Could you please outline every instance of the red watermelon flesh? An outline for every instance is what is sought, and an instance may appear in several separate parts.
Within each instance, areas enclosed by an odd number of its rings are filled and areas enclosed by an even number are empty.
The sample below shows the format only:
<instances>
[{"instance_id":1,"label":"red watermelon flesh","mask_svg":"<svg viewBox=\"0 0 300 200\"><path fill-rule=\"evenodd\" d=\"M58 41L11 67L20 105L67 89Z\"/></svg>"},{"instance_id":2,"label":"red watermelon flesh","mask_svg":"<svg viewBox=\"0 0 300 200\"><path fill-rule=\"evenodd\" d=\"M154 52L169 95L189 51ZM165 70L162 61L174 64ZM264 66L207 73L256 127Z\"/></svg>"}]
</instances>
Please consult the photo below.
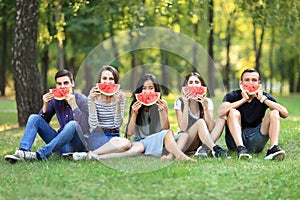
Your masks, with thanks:
<instances>
[{"instance_id":1,"label":"red watermelon flesh","mask_svg":"<svg viewBox=\"0 0 300 200\"><path fill-rule=\"evenodd\" d=\"M249 95L255 95L253 94L257 93L258 89L259 91L261 87L261 84L242 84L244 85L240 85L240 89L248 92Z\"/></svg>"},{"instance_id":2,"label":"red watermelon flesh","mask_svg":"<svg viewBox=\"0 0 300 200\"><path fill-rule=\"evenodd\" d=\"M136 99L141 103L146 106L150 106L156 103L160 97L160 92L154 92L152 93L144 93L134 94L136 95Z\"/></svg>"},{"instance_id":3,"label":"red watermelon flesh","mask_svg":"<svg viewBox=\"0 0 300 200\"><path fill-rule=\"evenodd\" d=\"M193 99L197 99L199 97L197 96L202 96L206 95L207 89L207 87L203 86L187 86L183 87L183 93L188 95L189 97Z\"/></svg>"},{"instance_id":4,"label":"red watermelon flesh","mask_svg":"<svg viewBox=\"0 0 300 200\"><path fill-rule=\"evenodd\" d=\"M68 88L55 88L53 89L49 89L50 93L52 93L54 95L54 99L59 100L64 100L66 96L67 95L71 93L70 89Z\"/></svg>"},{"instance_id":5,"label":"red watermelon flesh","mask_svg":"<svg viewBox=\"0 0 300 200\"><path fill-rule=\"evenodd\" d=\"M107 96L111 96L115 94L120 88L120 84L106 83L98 83L97 86L98 90L99 88L100 93L101 93Z\"/></svg>"}]
</instances>

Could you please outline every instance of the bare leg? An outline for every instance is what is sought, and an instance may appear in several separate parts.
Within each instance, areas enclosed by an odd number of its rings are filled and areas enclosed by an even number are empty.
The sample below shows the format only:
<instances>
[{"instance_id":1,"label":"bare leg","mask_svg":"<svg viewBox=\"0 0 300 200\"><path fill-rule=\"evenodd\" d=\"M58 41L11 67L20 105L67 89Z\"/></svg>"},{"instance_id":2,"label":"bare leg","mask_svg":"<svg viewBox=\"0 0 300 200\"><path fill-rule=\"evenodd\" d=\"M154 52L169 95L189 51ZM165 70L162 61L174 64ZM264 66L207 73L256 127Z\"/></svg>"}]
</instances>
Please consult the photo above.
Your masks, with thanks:
<instances>
[{"instance_id":1,"label":"bare leg","mask_svg":"<svg viewBox=\"0 0 300 200\"><path fill-rule=\"evenodd\" d=\"M196 162L196 160L192 159L184 154L179 148L176 143L172 131L169 130L165 136L164 141L165 146L169 153L173 154L175 156L176 160L183 161L189 161Z\"/></svg>"},{"instance_id":2,"label":"bare leg","mask_svg":"<svg viewBox=\"0 0 300 200\"><path fill-rule=\"evenodd\" d=\"M274 145L278 145L278 141L280 130L280 119L279 112L276 110L272 110L271 112L270 110L267 114L263 119L261 129L261 133L264 135L269 135L270 141L270 148L274 146Z\"/></svg>"},{"instance_id":3,"label":"bare leg","mask_svg":"<svg viewBox=\"0 0 300 200\"><path fill-rule=\"evenodd\" d=\"M216 142L220 137L222 134L226 121L225 119L219 118L218 118L215 123L215 125L212 131L211 132L211 137L214 143L216 143Z\"/></svg>"},{"instance_id":4,"label":"bare leg","mask_svg":"<svg viewBox=\"0 0 300 200\"><path fill-rule=\"evenodd\" d=\"M99 148L93 151L93 153L100 155L110 153L118 153L126 151L131 148L131 142L127 139L119 137L113 137L111 140Z\"/></svg>"},{"instance_id":5,"label":"bare leg","mask_svg":"<svg viewBox=\"0 0 300 200\"><path fill-rule=\"evenodd\" d=\"M241 122L241 118L239 110L233 109L231 110L230 110L228 115L227 124L229 128L231 134L235 142L236 146L244 146L242 139Z\"/></svg>"},{"instance_id":6,"label":"bare leg","mask_svg":"<svg viewBox=\"0 0 300 200\"><path fill-rule=\"evenodd\" d=\"M133 142L131 148L128 150L123 152L115 153L111 153L99 155L98 158L101 159L113 158L120 157L125 157L138 155L144 152L144 145L140 142Z\"/></svg>"},{"instance_id":7,"label":"bare leg","mask_svg":"<svg viewBox=\"0 0 300 200\"><path fill-rule=\"evenodd\" d=\"M184 150L186 143L188 139L188 134L186 133L181 133L181 134L176 142L179 149L184 152ZM167 161L172 160L175 156L171 153L170 152L167 156L163 156L161 157L161 161Z\"/></svg>"}]
</instances>

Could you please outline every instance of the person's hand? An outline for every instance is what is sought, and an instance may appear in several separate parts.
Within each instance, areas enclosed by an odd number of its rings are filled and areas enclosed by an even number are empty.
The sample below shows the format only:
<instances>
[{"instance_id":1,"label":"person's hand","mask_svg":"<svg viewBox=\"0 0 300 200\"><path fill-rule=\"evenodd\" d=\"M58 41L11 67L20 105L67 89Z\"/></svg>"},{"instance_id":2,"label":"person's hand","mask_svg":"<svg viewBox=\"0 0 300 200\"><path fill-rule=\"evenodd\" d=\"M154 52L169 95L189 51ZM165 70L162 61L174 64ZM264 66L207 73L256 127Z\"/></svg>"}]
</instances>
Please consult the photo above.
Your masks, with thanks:
<instances>
[{"instance_id":1,"label":"person's hand","mask_svg":"<svg viewBox=\"0 0 300 200\"><path fill-rule=\"evenodd\" d=\"M158 106L158 111L160 112L164 111L167 112L168 110L168 106L165 100L164 102L162 99L158 99L157 103L156 103Z\"/></svg>"},{"instance_id":2,"label":"person's hand","mask_svg":"<svg viewBox=\"0 0 300 200\"><path fill-rule=\"evenodd\" d=\"M47 103L54 98L54 95L50 92L46 93L45 93L42 98L43 98L43 103Z\"/></svg>"},{"instance_id":3,"label":"person's hand","mask_svg":"<svg viewBox=\"0 0 300 200\"><path fill-rule=\"evenodd\" d=\"M262 99L263 95L263 91L262 90L258 90L260 91L257 91L256 95L255 95L258 100L260 101Z\"/></svg>"},{"instance_id":4,"label":"person's hand","mask_svg":"<svg viewBox=\"0 0 300 200\"><path fill-rule=\"evenodd\" d=\"M242 90L241 92L242 98L248 101L250 100L250 98L247 91L246 90Z\"/></svg>"},{"instance_id":5,"label":"person's hand","mask_svg":"<svg viewBox=\"0 0 300 200\"><path fill-rule=\"evenodd\" d=\"M182 99L184 103L187 103L189 99L190 98L192 93L190 92L184 93L183 88L182 89Z\"/></svg>"},{"instance_id":6,"label":"person's hand","mask_svg":"<svg viewBox=\"0 0 300 200\"><path fill-rule=\"evenodd\" d=\"M71 106L72 110L74 110L77 106L76 99L74 94L70 94L66 95L65 99L70 106Z\"/></svg>"},{"instance_id":7,"label":"person's hand","mask_svg":"<svg viewBox=\"0 0 300 200\"><path fill-rule=\"evenodd\" d=\"M123 92L119 91L118 91L114 94L114 98L117 104L120 104L123 99L124 99L125 95Z\"/></svg>"},{"instance_id":8,"label":"person's hand","mask_svg":"<svg viewBox=\"0 0 300 200\"><path fill-rule=\"evenodd\" d=\"M93 87L94 88L91 88L89 95L89 97L93 102L97 96L100 95L100 92L98 88L97 87Z\"/></svg>"},{"instance_id":9,"label":"person's hand","mask_svg":"<svg viewBox=\"0 0 300 200\"><path fill-rule=\"evenodd\" d=\"M198 95L197 97L197 101L201 103L204 110L207 110L208 106L208 101L206 97L206 95Z\"/></svg>"},{"instance_id":10,"label":"person's hand","mask_svg":"<svg viewBox=\"0 0 300 200\"><path fill-rule=\"evenodd\" d=\"M137 101L134 103L133 104L131 107L132 112L136 114L137 114L139 109L141 108L142 104L138 101Z\"/></svg>"}]
</instances>

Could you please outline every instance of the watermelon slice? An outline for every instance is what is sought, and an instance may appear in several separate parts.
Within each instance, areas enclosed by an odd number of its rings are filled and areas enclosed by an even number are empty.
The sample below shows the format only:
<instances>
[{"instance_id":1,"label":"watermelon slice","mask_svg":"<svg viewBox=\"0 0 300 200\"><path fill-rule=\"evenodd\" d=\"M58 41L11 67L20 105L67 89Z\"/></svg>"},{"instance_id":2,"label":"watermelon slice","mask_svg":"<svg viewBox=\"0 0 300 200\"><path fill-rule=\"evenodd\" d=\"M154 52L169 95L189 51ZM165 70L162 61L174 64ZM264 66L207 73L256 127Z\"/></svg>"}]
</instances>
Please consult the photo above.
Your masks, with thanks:
<instances>
[{"instance_id":1,"label":"watermelon slice","mask_svg":"<svg viewBox=\"0 0 300 200\"><path fill-rule=\"evenodd\" d=\"M196 99L199 97L197 96L202 96L206 95L207 91L207 87L203 86L186 86L184 87L183 88L183 92L184 94L188 94L189 95L191 99Z\"/></svg>"},{"instance_id":2,"label":"watermelon slice","mask_svg":"<svg viewBox=\"0 0 300 200\"><path fill-rule=\"evenodd\" d=\"M244 91L248 91L246 92L250 95L255 95L253 94L257 93L258 89L259 91L261 87L261 84L242 84L241 86L240 84L240 89Z\"/></svg>"},{"instance_id":3,"label":"watermelon slice","mask_svg":"<svg viewBox=\"0 0 300 200\"><path fill-rule=\"evenodd\" d=\"M49 89L50 93L52 93L54 95L54 99L59 100L64 100L66 96L67 95L71 93L71 90L68 88L55 88L53 89Z\"/></svg>"},{"instance_id":4,"label":"watermelon slice","mask_svg":"<svg viewBox=\"0 0 300 200\"><path fill-rule=\"evenodd\" d=\"M120 84L106 83L98 83L96 86L103 95L110 96L114 95L120 88Z\"/></svg>"},{"instance_id":5,"label":"watermelon slice","mask_svg":"<svg viewBox=\"0 0 300 200\"><path fill-rule=\"evenodd\" d=\"M151 93L143 93L135 94L137 100L142 104L146 106L150 106L156 103L160 97L160 92L155 92Z\"/></svg>"}]
</instances>

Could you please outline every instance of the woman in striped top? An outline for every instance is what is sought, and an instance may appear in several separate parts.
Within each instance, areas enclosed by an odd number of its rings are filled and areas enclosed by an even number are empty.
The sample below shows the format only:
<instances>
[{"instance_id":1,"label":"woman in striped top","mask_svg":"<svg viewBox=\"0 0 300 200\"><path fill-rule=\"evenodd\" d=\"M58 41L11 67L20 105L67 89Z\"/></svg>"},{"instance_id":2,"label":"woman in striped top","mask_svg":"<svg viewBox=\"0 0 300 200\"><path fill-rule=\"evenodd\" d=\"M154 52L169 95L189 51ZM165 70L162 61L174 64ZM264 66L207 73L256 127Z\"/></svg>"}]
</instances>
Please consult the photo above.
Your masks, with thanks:
<instances>
[{"instance_id":1,"label":"woman in striped top","mask_svg":"<svg viewBox=\"0 0 300 200\"><path fill-rule=\"evenodd\" d=\"M122 152L127 150L132 146L129 140L125 138L121 138L119 130L123 122L125 103L126 97L124 92L120 91L116 92L113 96L107 96L101 93L97 87L93 87L90 91L88 98L89 114L89 124L92 131L87 141L87 144L89 152L88 153L82 152L73 154L73 160L90 159L96 157L99 155L110 153L117 153ZM97 83L112 83L117 84L119 80L119 76L118 72L114 67L110 66L103 66L99 73L97 80Z\"/></svg>"}]
</instances>

